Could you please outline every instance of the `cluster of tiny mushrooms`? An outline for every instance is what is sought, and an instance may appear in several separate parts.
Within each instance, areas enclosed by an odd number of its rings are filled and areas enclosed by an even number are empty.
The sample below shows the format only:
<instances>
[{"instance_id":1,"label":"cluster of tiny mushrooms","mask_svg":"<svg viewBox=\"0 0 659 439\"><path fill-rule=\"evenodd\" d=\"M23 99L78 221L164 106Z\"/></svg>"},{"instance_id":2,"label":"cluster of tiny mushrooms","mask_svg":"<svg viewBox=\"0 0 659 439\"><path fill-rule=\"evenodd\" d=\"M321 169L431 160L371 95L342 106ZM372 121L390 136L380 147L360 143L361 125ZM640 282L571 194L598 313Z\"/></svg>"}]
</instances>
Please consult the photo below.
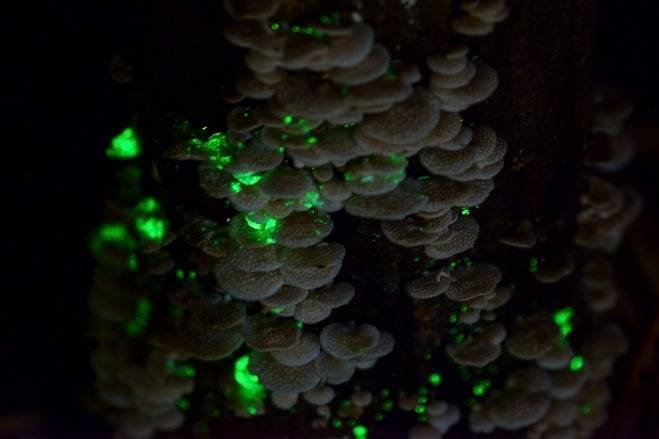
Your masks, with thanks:
<instances>
[{"instance_id":1,"label":"cluster of tiny mushrooms","mask_svg":"<svg viewBox=\"0 0 659 439\"><path fill-rule=\"evenodd\" d=\"M315 429L348 422L356 437L365 437L368 407L376 404L411 411L408 438L440 438L464 417L471 432L488 434L496 429L525 430L527 438L584 438L605 421L605 407L610 398L606 380L627 344L618 326L608 325L577 349L570 343L572 308L519 316L514 326L505 328L495 313L512 295L495 263L465 259L459 265L441 263L473 247L480 227L465 211L484 202L494 187L493 178L503 167L508 144L491 127L465 125L459 113L491 96L498 84L497 71L471 56L466 44L447 44L425 59L426 78L417 65L397 62L357 12L347 18L325 16L304 26L274 20L279 0L224 0L226 12L235 20L224 29L227 40L244 49L246 70L224 98L236 106L226 115L226 131L210 134L181 123L173 128L174 141L162 152L167 161L197 161L199 184L208 196L226 203L233 213L227 218L211 218L192 212L185 213L183 226L174 232L150 215L159 209L152 197L128 209L118 203L111 210L109 223L126 223L128 227L103 231L90 305L99 320L92 363L98 376L97 393L120 437L141 438L182 426L197 372L190 362L212 362L232 371L222 382L224 403L238 417L258 416L269 410L293 410L300 402L316 407ZM504 385L466 407L432 392L387 394L355 388L351 397L340 404L333 403L336 385L349 384L355 371L375 367L379 359L395 351L395 338L387 329L353 321L322 324L336 308L344 306L359 292L347 282L335 282L347 250L341 243L324 241L333 230L332 213L342 210L353 216L379 221L382 235L398 246L420 249L440 267L405 281L404 289L413 299L422 300L443 296L458 305L457 323L471 327L468 334L445 345L447 364L476 370L492 364L505 351L521 365L505 374ZM585 153L587 190L582 194L575 243L593 253L582 272L583 296L595 314L612 308L617 295L609 259L640 207L639 197L594 174L616 170L628 161L632 146L621 125L632 109L624 97L603 90L597 93L593 140ZM449 26L463 37L487 35L510 14L505 0L461 0ZM573 271L572 259L532 259L530 271L539 282L554 283ZM498 239L501 244L526 250L534 246L539 235L529 219ZM146 327L147 352L135 353L134 338L117 334L116 324L126 325L138 333ZM168 256L172 245L184 245L190 255L187 272ZM136 279L140 276L162 279L157 288L159 300ZM171 316L149 316L151 302L167 302ZM124 229L133 234L139 250L118 238ZM418 177L405 173L410 160L426 172ZM126 186L134 183L131 172L125 172ZM211 291L200 279L215 279ZM260 386L250 395L243 386ZM236 361L237 351L248 353Z\"/></svg>"}]
</instances>

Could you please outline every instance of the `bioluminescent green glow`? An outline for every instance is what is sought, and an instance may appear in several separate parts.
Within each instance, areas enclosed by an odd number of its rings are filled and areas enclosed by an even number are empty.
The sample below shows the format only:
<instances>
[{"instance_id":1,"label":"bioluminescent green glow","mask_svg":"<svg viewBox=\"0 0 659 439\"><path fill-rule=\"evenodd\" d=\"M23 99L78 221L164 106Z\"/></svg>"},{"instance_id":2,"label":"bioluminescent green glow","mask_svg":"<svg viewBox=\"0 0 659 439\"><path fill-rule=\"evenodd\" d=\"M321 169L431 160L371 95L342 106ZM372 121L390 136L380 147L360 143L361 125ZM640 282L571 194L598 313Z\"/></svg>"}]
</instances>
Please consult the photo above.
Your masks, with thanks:
<instances>
[{"instance_id":1,"label":"bioluminescent green glow","mask_svg":"<svg viewBox=\"0 0 659 439\"><path fill-rule=\"evenodd\" d=\"M426 407L423 405L416 405L414 411L418 414L422 414L426 412Z\"/></svg>"},{"instance_id":2,"label":"bioluminescent green glow","mask_svg":"<svg viewBox=\"0 0 659 439\"><path fill-rule=\"evenodd\" d=\"M466 216L470 215L470 209L468 207L464 207L460 209L460 215L462 216Z\"/></svg>"},{"instance_id":3,"label":"bioluminescent green glow","mask_svg":"<svg viewBox=\"0 0 659 439\"><path fill-rule=\"evenodd\" d=\"M429 417L426 413L425 413L418 415L417 419L419 422L424 423L428 421Z\"/></svg>"},{"instance_id":4,"label":"bioluminescent green glow","mask_svg":"<svg viewBox=\"0 0 659 439\"><path fill-rule=\"evenodd\" d=\"M142 335L149 323L152 309L152 304L151 300L144 298L140 298L137 303L135 315L133 319L125 323L124 328L127 335L134 336Z\"/></svg>"},{"instance_id":5,"label":"bioluminescent green glow","mask_svg":"<svg viewBox=\"0 0 659 439\"><path fill-rule=\"evenodd\" d=\"M157 200L152 197L146 197L135 206L134 211L138 214L144 214L157 212L161 207Z\"/></svg>"},{"instance_id":6,"label":"bioluminescent green glow","mask_svg":"<svg viewBox=\"0 0 659 439\"><path fill-rule=\"evenodd\" d=\"M578 371L584 368L584 358L581 356L576 356L571 359L571 360L569 364L570 370L574 371Z\"/></svg>"},{"instance_id":7,"label":"bioluminescent green glow","mask_svg":"<svg viewBox=\"0 0 659 439\"><path fill-rule=\"evenodd\" d=\"M163 219L151 216L152 217L138 217L135 221L135 227L142 237L157 241L162 240L166 232L167 226L167 221Z\"/></svg>"},{"instance_id":8,"label":"bioluminescent green glow","mask_svg":"<svg viewBox=\"0 0 659 439\"><path fill-rule=\"evenodd\" d=\"M452 323L456 323L458 319L458 317L457 313L453 312L449 314L449 322Z\"/></svg>"},{"instance_id":9,"label":"bioluminescent green glow","mask_svg":"<svg viewBox=\"0 0 659 439\"><path fill-rule=\"evenodd\" d=\"M112 139L110 147L105 152L106 156L109 158L126 160L135 158L140 154L141 150L138 140L132 128L129 127L125 129L118 135Z\"/></svg>"},{"instance_id":10,"label":"bioluminescent green glow","mask_svg":"<svg viewBox=\"0 0 659 439\"><path fill-rule=\"evenodd\" d=\"M365 426L361 425L355 425L352 431L355 439L365 439L367 438L368 430Z\"/></svg>"},{"instance_id":11,"label":"bioluminescent green glow","mask_svg":"<svg viewBox=\"0 0 659 439\"><path fill-rule=\"evenodd\" d=\"M583 404L580 408L580 412L583 414L587 414L590 413L591 409L591 407L587 404Z\"/></svg>"},{"instance_id":12,"label":"bioluminescent green glow","mask_svg":"<svg viewBox=\"0 0 659 439\"><path fill-rule=\"evenodd\" d=\"M132 238L126 226L120 223L110 223L101 225L99 229L90 236L90 249L97 255L101 254L106 243L111 243L123 251L132 251L137 248L137 244Z\"/></svg>"},{"instance_id":13,"label":"bioluminescent green glow","mask_svg":"<svg viewBox=\"0 0 659 439\"><path fill-rule=\"evenodd\" d=\"M383 413L379 412L378 412L376 413L375 413L373 418L374 418L375 421L382 421L385 417Z\"/></svg>"},{"instance_id":14,"label":"bioluminescent green glow","mask_svg":"<svg viewBox=\"0 0 659 439\"><path fill-rule=\"evenodd\" d=\"M382 410L386 412L388 412L392 410L394 406L394 401L392 400L386 400L382 405Z\"/></svg>"},{"instance_id":15,"label":"bioluminescent green glow","mask_svg":"<svg viewBox=\"0 0 659 439\"><path fill-rule=\"evenodd\" d=\"M529 266L529 272L531 273L535 273L538 271L538 267L539 261L537 257L533 257L530 259Z\"/></svg>"},{"instance_id":16,"label":"bioluminescent green glow","mask_svg":"<svg viewBox=\"0 0 659 439\"><path fill-rule=\"evenodd\" d=\"M309 26L301 26L295 25L291 27L291 31L294 33L299 33L308 35L318 39L320 39L324 38L325 34Z\"/></svg>"},{"instance_id":17,"label":"bioluminescent green glow","mask_svg":"<svg viewBox=\"0 0 659 439\"><path fill-rule=\"evenodd\" d=\"M306 144L311 145L315 144L318 142L318 138L314 136L310 137L308 137L305 141Z\"/></svg>"},{"instance_id":18,"label":"bioluminescent green glow","mask_svg":"<svg viewBox=\"0 0 659 439\"><path fill-rule=\"evenodd\" d=\"M574 314L574 309L571 307L566 307L562 309L555 312L553 316L553 319L555 323L559 328L560 333L563 338L567 337L573 330L573 326L571 320Z\"/></svg>"},{"instance_id":19,"label":"bioluminescent green glow","mask_svg":"<svg viewBox=\"0 0 659 439\"><path fill-rule=\"evenodd\" d=\"M180 397L176 402L177 407L182 410L187 410L190 408L190 404L188 399L183 397Z\"/></svg>"},{"instance_id":20,"label":"bioluminescent green glow","mask_svg":"<svg viewBox=\"0 0 659 439\"><path fill-rule=\"evenodd\" d=\"M424 360L428 361L432 359L432 353L428 352L424 354L423 357Z\"/></svg>"},{"instance_id":21,"label":"bioluminescent green glow","mask_svg":"<svg viewBox=\"0 0 659 439\"><path fill-rule=\"evenodd\" d=\"M428 376L428 380L431 385L436 386L440 385L442 380L441 374L437 373L433 373Z\"/></svg>"},{"instance_id":22,"label":"bioluminescent green glow","mask_svg":"<svg viewBox=\"0 0 659 439\"><path fill-rule=\"evenodd\" d=\"M134 253L129 256L129 257L127 261L127 267L130 271L135 272L139 270L139 266L137 257L138 256Z\"/></svg>"},{"instance_id":23,"label":"bioluminescent green glow","mask_svg":"<svg viewBox=\"0 0 659 439\"><path fill-rule=\"evenodd\" d=\"M248 368L249 360L249 355L244 355L235 362L234 367L234 378L239 387L238 394L238 399L248 413L253 415L257 413L258 407L262 405L267 393L265 388L260 384L257 376L251 373Z\"/></svg>"},{"instance_id":24,"label":"bioluminescent green glow","mask_svg":"<svg viewBox=\"0 0 659 439\"><path fill-rule=\"evenodd\" d=\"M245 214L245 219L248 224L252 229L259 230L276 230L280 224L280 220L273 218L269 218L264 222L258 222L252 219L249 214Z\"/></svg>"},{"instance_id":25,"label":"bioluminescent green glow","mask_svg":"<svg viewBox=\"0 0 659 439\"><path fill-rule=\"evenodd\" d=\"M178 378L193 378L197 376L197 372L195 367L189 364L180 364L173 360L170 360L167 365L168 372L172 375Z\"/></svg>"},{"instance_id":26,"label":"bioluminescent green glow","mask_svg":"<svg viewBox=\"0 0 659 439\"><path fill-rule=\"evenodd\" d=\"M490 386L492 382L488 379L483 379L473 387L472 392L475 396L480 396L484 395Z\"/></svg>"},{"instance_id":27,"label":"bioluminescent green glow","mask_svg":"<svg viewBox=\"0 0 659 439\"><path fill-rule=\"evenodd\" d=\"M343 425L343 421L340 419L336 418L332 420L332 426L337 429L342 427Z\"/></svg>"},{"instance_id":28,"label":"bioluminescent green glow","mask_svg":"<svg viewBox=\"0 0 659 439\"><path fill-rule=\"evenodd\" d=\"M463 333L458 333L454 339L454 343L459 344L461 344L464 340L465 334Z\"/></svg>"},{"instance_id":29,"label":"bioluminescent green glow","mask_svg":"<svg viewBox=\"0 0 659 439\"><path fill-rule=\"evenodd\" d=\"M263 178L261 175L250 173L246 173L244 174L235 174L234 177L237 180L242 184L247 186L251 186L257 183Z\"/></svg>"},{"instance_id":30,"label":"bioluminescent green glow","mask_svg":"<svg viewBox=\"0 0 659 439\"><path fill-rule=\"evenodd\" d=\"M275 31L280 29L280 24L277 22L273 22L270 27L271 27L271 29Z\"/></svg>"},{"instance_id":31,"label":"bioluminescent green glow","mask_svg":"<svg viewBox=\"0 0 659 439\"><path fill-rule=\"evenodd\" d=\"M390 390L386 388L384 388L380 390L380 395L383 397L385 397L389 396L390 392Z\"/></svg>"}]
</instances>

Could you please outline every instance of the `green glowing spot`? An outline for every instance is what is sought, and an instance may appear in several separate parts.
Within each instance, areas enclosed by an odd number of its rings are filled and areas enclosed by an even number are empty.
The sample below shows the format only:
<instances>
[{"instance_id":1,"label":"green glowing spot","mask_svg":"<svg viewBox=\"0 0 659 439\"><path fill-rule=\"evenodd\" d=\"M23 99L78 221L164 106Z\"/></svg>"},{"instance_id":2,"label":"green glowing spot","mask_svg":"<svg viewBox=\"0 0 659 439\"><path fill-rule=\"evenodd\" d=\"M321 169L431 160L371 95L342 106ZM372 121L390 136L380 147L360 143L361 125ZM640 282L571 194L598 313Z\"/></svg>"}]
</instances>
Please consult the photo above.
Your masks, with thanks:
<instances>
[{"instance_id":1,"label":"green glowing spot","mask_svg":"<svg viewBox=\"0 0 659 439\"><path fill-rule=\"evenodd\" d=\"M428 353L430 352L423 354L423 359L427 361L430 361L428 360L432 359L432 353Z\"/></svg>"},{"instance_id":2,"label":"green glowing spot","mask_svg":"<svg viewBox=\"0 0 659 439\"><path fill-rule=\"evenodd\" d=\"M460 333L455 337L454 342L457 344L461 344L463 341L465 336L464 333Z\"/></svg>"},{"instance_id":3,"label":"green glowing spot","mask_svg":"<svg viewBox=\"0 0 659 439\"><path fill-rule=\"evenodd\" d=\"M246 173L244 174L236 174L235 173L234 178L244 185L249 186L251 186L257 183L263 178L261 175L250 173Z\"/></svg>"},{"instance_id":4,"label":"green glowing spot","mask_svg":"<svg viewBox=\"0 0 659 439\"><path fill-rule=\"evenodd\" d=\"M449 319L450 323L454 323L457 322L458 318L457 313L453 312L452 312L449 317Z\"/></svg>"},{"instance_id":5,"label":"green glowing spot","mask_svg":"<svg viewBox=\"0 0 659 439\"><path fill-rule=\"evenodd\" d=\"M187 398L181 397L176 402L177 407L182 410L187 410L190 408L190 404Z\"/></svg>"},{"instance_id":6,"label":"green glowing spot","mask_svg":"<svg viewBox=\"0 0 659 439\"><path fill-rule=\"evenodd\" d=\"M440 385L442 380L441 374L437 373L433 373L428 376L428 380L431 385L436 386Z\"/></svg>"},{"instance_id":7,"label":"green glowing spot","mask_svg":"<svg viewBox=\"0 0 659 439\"><path fill-rule=\"evenodd\" d=\"M297 323L296 321L296 327L298 328L302 328L304 326L303 322L298 321Z\"/></svg>"},{"instance_id":8,"label":"green glowing spot","mask_svg":"<svg viewBox=\"0 0 659 439\"><path fill-rule=\"evenodd\" d=\"M390 390L386 388L382 388L384 389L381 389L380 394L382 397L386 397L390 394Z\"/></svg>"},{"instance_id":9,"label":"green glowing spot","mask_svg":"<svg viewBox=\"0 0 659 439\"><path fill-rule=\"evenodd\" d=\"M470 209L466 207L463 207L460 212L460 213L462 216L466 216L470 215Z\"/></svg>"},{"instance_id":10,"label":"green glowing spot","mask_svg":"<svg viewBox=\"0 0 659 439\"><path fill-rule=\"evenodd\" d=\"M591 412L591 407L587 404L583 404L580 408L580 412L583 414L587 414Z\"/></svg>"},{"instance_id":11,"label":"green glowing spot","mask_svg":"<svg viewBox=\"0 0 659 439\"><path fill-rule=\"evenodd\" d=\"M427 403L429 399L429 397L427 396L420 396L417 400L418 403L422 405Z\"/></svg>"},{"instance_id":12,"label":"green glowing spot","mask_svg":"<svg viewBox=\"0 0 659 439\"><path fill-rule=\"evenodd\" d=\"M484 379L474 386L472 390L473 394L477 396L481 396L485 394L489 387L490 387L491 383L489 379Z\"/></svg>"},{"instance_id":13,"label":"green glowing spot","mask_svg":"<svg viewBox=\"0 0 659 439\"><path fill-rule=\"evenodd\" d=\"M120 249L126 251L131 251L136 249L137 245L130 235L125 225L120 223L115 224L104 224L94 233L90 236L90 248L94 254L99 255L103 254L103 248L106 243L111 243Z\"/></svg>"},{"instance_id":14,"label":"green glowing spot","mask_svg":"<svg viewBox=\"0 0 659 439\"><path fill-rule=\"evenodd\" d=\"M398 156L394 154L390 154L388 157L389 161L396 164L404 163L408 160L404 157Z\"/></svg>"},{"instance_id":15,"label":"green glowing spot","mask_svg":"<svg viewBox=\"0 0 659 439\"><path fill-rule=\"evenodd\" d=\"M383 411L388 412L392 410L394 406L394 402L391 400L386 400L382 405L382 407Z\"/></svg>"},{"instance_id":16,"label":"green glowing spot","mask_svg":"<svg viewBox=\"0 0 659 439\"><path fill-rule=\"evenodd\" d=\"M124 327L126 334L130 336L135 336L143 334L145 329L149 324L152 307L152 302L148 299L144 298L140 298L137 303L136 310L134 318L126 323Z\"/></svg>"},{"instance_id":17,"label":"green glowing spot","mask_svg":"<svg viewBox=\"0 0 659 439\"><path fill-rule=\"evenodd\" d=\"M368 429L364 426L360 425L356 425L353 429L352 432L355 438L356 439L366 439L367 437Z\"/></svg>"},{"instance_id":18,"label":"green glowing spot","mask_svg":"<svg viewBox=\"0 0 659 439\"><path fill-rule=\"evenodd\" d=\"M314 207L321 207L325 204L320 198L320 193L315 191L311 191L306 193L302 201L305 208L310 209Z\"/></svg>"},{"instance_id":19,"label":"green glowing spot","mask_svg":"<svg viewBox=\"0 0 659 439\"><path fill-rule=\"evenodd\" d=\"M536 273L538 270L538 264L539 262L537 257L533 257L530 259L529 266L529 272L532 273Z\"/></svg>"},{"instance_id":20,"label":"green glowing spot","mask_svg":"<svg viewBox=\"0 0 659 439\"><path fill-rule=\"evenodd\" d=\"M318 140L317 137L310 137L305 140L305 141L307 144L312 145L316 143L317 143Z\"/></svg>"},{"instance_id":21,"label":"green glowing spot","mask_svg":"<svg viewBox=\"0 0 659 439\"><path fill-rule=\"evenodd\" d=\"M244 355L235 362L234 367L234 378L239 387L238 394L238 399L249 414L256 414L256 407L262 405L266 395L266 390L263 386L259 384L259 380L257 376L251 373L248 368L249 360L249 355Z\"/></svg>"},{"instance_id":22,"label":"green glowing spot","mask_svg":"<svg viewBox=\"0 0 659 439\"><path fill-rule=\"evenodd\" d=\"M235 181L231 183L230 188L231 191L236 194L241 192L242 188L242 187L240 183L241 182Z\"/></svg>"},{"instance_id":23,"label":"green glowing spot","mask_svg":"<svg viewBox=\"0 0 659 439\"><path fill-rule=\"evenodd\" d=\"M325 15L324 15L319 18L319 19L322 24L328 25L332 24L332 19L329 17Z\"/></svg>"},{"instance_id":24,"label":"green glowing spot","mask_svg":"<svg viewBox=\"0 0 659 439\"><path fill-rule=\"evenodd\" d=\"M571 333L573 329L573 325L570 321L574 314L574 309L571 307L567 307L562 309L555 312L553 317L555 324L559 327L559 331L562 337L564 338Z\"/></svg>"},{"instance_id":25,"label":"green glowing spot","mask_svg":"<svg viewBox=\"0 0 659 439\"><path fill-rule=\"evenodd\" d=\"M179 364L172 360L167 363L168 372L172 375L179 378L193 378L197 376L197 372L193 365L185 364Z\"/></svg>"},{"instance_id":26,"label":"green glowing spot","mask_svg":"<svg viewBox=\"0 0 659 439\"><path fill-rule=\"evenodd\" d=\"M127 267L130 271L134 272L138 271L139 268L137 256L135 253L131 254L127 261Z\"/></svg>"},{"instance_id":27,"label":"green glowing spot","mask_svg":"<svg viewBox=\"0 0 659 439\"><path fill-rule=\"evenodd\" d=\"M167 221L163 219L151 216L152 217L140 217L136 218L135 222L135 226L138 232L145 238L158 241L162 239L166 232L167 225Z\"/></svg>"},{"instance_id":28,"label":"green glowing spot","mask_svg":"<svg viewBox=\"0 0 659 439\"><path fill-rule=\"evenodd\" d=\"M185 277L185 273L183 269L177 269L175 273L176 277L179 279L183 279Z\"/></svg>"},{"instance_id":29,"label":"green glowing spot","mask_svg":"<svg viewBox=\"0 0 659 439\"><path fill-rule=\"evenodd\" d=\"M429 389L425 387L420 387L418 391L419 394L424 396L429 394Z\"/></svg>"},{"instance_id":30,"label":"green glowing spot","mask_svg":"<svg viewBox=\"0 0 659 439\"><path fill-rule=\"evenodd\" d=\"M359 179L360 183L371 183L375 181L375 177L371 175L372 176L364 176Z\"/></svg>"},{"instance_id":31,"label":"green glowing spot","mask_svg":"<svg viewBox=\"0 0 659 439\"><path fill-rule=\"evenodd\" d=\"M426 412L426 407L423 405L417 405L414 410L417 414L422 414Z\"/></svg>"},{"instance_id":32,"label":"green glowing spot","mask_svg":"<svg viewBox=\"0 0 659 439\"><path fill-rule=\"evenodd\" d=\"M578 371L584 368L584 358L581 356L574 356L576 357L572 358L569 364L571 370L574 371Z\"/></svg>"},{"instance_id":33,"label":"green glowing spot","mask_svg":"<svg viewBox=\"0 0 659 439\"><path fill-rule=\"evenodd\" d=\"M123 159L123 160L135 158L140 154L141 150L139 143L132 128L129 127L125 129L118 135L112 139L110 147L104 152L108 158L119 159Z\"/></svg>"},{"instance_id":34,"label":"green glowing spot","mask_svg":"<svg viewBox=\"0 0 659 439\"><path fill-rule=\"evenodd\" d=\"M271 308L270 311L271 313L276 314L281 314L279 313L283 312L284 308Z\"/></svg>"},{"instance_id":35,"label":"green glowing spot","mask_svg":"<svg viewBox=\"0 0 659 439\"><path fill-rule=\"evenodd\" d=\"M343 425L343 421L337 418L333 420L332 421L332 426L337 429L341 428Z\"/></svg>"},{"instance_id":36,"label":"green glowing spot","mask_svg":"<svg viewBox=\"0 0 659 439\"><path fill-rule=\"evenodd\" d=\"M350 419L345 423L349 426L352 427L356 426L357 422L355 419Z\"/></svg>"},{"instance_id":37,"label":"green glowing spot","mask_svg":"<svg viewBox=\"0 0 659 439\"><path fill-rule=\"evenodd\" d=\"M374 414L374 420L377 421L382 421L385 417L383 413L379 412L378 412Z\"/></svg>"},{"instance_id":38,"label":"green glowing spot","mask_svg":"<svg viewBox=\"0 0 659 439\"><path fill-rule=\"evenodd\" d=\"M417 418L418 421L422 423L424 423L428 421L429 417L428 415L424 413L425 414L420 414Z\"/></svg>"},{"instance_id":39,"label":"green glowing spot","mask_svg":"<svg viewBox=\"0 0 659 439\"><path fill-rule=\"evenodd\" d=\"M270 27L271 27L271 29L275 31L280 29L280 24L277 22L273 22Z\"/></svg>"},{"instance_id":40,"label":"green glowing spot","mask_svg":"<svg viewBox=\"0 0 659 439\"><path fill-rule=\"evenodd\" d=\"M292 407L287 411L291 414L295 414L297 412L296 407Z\"/></svg>"},{"instance_id":41,"label":"green glowing spot","mask_svg":"<svg viewBox=\"0 0 659 439\"><path fill-rule=\"evenodd\" d=\"M460 309L461 312L465 312L469 310L469 307L465 305L462 305Z\"/></svg>"},{"instance_id":42,"label":"green glowing spot","mask_svg":"<svg viewBox=\"0 0 659 439\"><path fill-rule=\"evenodd\" d=\"M197 275L196 271L192 270L190 270L188 274L189 278L192 279L196 279Z\"/></svg>"}]
</instances>

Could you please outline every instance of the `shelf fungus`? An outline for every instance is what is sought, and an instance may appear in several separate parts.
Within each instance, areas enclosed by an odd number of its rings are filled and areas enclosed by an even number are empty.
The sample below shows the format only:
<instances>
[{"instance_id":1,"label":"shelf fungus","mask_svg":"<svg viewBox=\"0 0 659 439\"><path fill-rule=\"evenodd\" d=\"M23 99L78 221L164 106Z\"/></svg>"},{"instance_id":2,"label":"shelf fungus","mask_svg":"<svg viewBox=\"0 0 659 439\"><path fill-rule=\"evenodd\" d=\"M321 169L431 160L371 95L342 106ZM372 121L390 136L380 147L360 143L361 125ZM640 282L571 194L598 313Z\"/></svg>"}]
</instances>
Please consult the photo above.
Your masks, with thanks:
<instances>
[{"instance_id":1,"label":"shelf fungus","mask_svg":"<svg viewBox=\"0 0 659 439\"><path fill-rule=\"evenodd\" d=\"M524 249L532 248L536 243L536 235L532 230L534 225L528 220L524 220L516 227L514 231L499 238L499 242L508 246Z\"/></svg>"}]
</instances>

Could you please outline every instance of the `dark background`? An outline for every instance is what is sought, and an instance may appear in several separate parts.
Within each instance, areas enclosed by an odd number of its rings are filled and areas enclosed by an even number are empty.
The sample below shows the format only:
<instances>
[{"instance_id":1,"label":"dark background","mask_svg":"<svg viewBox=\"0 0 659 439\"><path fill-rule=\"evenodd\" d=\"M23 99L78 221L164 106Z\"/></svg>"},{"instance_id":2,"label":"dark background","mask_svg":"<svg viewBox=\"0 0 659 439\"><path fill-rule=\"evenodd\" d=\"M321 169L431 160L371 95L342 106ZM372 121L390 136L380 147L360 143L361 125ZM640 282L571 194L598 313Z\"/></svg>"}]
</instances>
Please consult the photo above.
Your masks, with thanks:
<instances>
[{"instance_id":1,"label":"dark background","mask_svg":"<svg viewBox=\"0 0 659 439\"><path fill-rule=\"evenodd\" d=\"M100 220L100 212L107 183L107 167L103 154L111 138L128 125L131 115L130 87L114 84L108 74L108 62L114 53L141 45L143 33L149 28L149 1L137 9L126 1L102 1L83 4L29 3L3 3L3 49L2 56L4 119L2 158L2 260L0 355L0 438L9 437L12 423L21 422L34 426L32 433L20 437L93 437L91 432L103 432L98 422L84 411L82 400L94 380L87 361L93 345L85 336L86 301L92 264L86 247L89 230ZM659 22L659 7L655 2L600 1L600 26L598 35L597 68L599 78L626 89L637 105L632 123L659 123L659 78L656 27ZM656 185L655 163L633 164L641 183Z\"/></svg>"}]
</instances>

